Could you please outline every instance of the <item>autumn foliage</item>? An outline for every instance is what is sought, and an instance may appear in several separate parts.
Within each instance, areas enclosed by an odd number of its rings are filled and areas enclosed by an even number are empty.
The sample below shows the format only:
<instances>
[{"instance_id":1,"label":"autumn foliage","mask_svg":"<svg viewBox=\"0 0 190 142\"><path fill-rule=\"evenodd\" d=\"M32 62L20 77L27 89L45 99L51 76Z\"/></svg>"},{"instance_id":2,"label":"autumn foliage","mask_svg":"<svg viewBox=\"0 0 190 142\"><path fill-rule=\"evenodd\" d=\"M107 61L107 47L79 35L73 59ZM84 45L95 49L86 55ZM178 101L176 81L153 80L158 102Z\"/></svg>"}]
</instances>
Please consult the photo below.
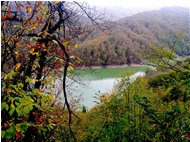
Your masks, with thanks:
<instances>
[{"instance_id":1,"label":"autumn foliage","mask_svg":"<svg viewBox=\"0 0 190 142\"><path fill-rule=\"evenodd\" d=\"M2 141L46 141L49 136L54 126L56 126L55 122L50 122L48 115L51 115L52 105L56 102L54 98L55 93L51 87L55 82L55 77L63 77L62 82L63 86L62 88L66 106L68 114L66 114L70 128L72 110L71 109L67 97L65 85L67 74L70 70L79 64L80 60L79 58L73 55L73 51L77 46L76 40L72 37L77 36L73 33L72 28L75 27L75 32L82 25L75 23L71 23L78 18L77 13L73 13L74 7L72 8L64 2L1 2L1 17L2 21L1 26L2 30L1 32L2 36L1 43L2 63L1 61L2 77L2 110ZM70 134L72 135L72 131L69 127Z\"/></svg>"}]
</instances>

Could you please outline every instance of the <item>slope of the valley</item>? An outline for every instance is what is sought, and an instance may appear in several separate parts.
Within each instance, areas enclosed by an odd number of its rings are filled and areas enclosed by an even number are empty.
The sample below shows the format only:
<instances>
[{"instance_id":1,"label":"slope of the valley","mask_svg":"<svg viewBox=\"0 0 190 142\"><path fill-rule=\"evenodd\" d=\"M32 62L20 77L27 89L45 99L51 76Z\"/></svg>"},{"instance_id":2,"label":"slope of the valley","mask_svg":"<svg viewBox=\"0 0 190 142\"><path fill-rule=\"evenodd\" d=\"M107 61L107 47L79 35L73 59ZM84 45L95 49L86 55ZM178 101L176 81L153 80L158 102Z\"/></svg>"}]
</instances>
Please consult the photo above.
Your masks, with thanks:
<instances>
[{"instance_id":1,"label":"slope of the valley","mask_svg":"<svg viewBox=\"0 0 190 142\"><path fill-rule=\"evenodd\" d=\"M111 24L115 26L107 31L103 32L99 29L97 29L91 34L81 35L81 41L80 46L76 53L83 61L82 63L85 65L111 65L120 64L141 63L143 59L142 58L142 53L146 53L147 46L151 46L157 48L164 46L168 48L172 47L174 42L177 40L175 47L175 52L179 55L183 56L190 55L190 22L189 9L181 7L167 7L159 10L149 11L140 13L117 21Z\"/></svg>"}]
</instances>

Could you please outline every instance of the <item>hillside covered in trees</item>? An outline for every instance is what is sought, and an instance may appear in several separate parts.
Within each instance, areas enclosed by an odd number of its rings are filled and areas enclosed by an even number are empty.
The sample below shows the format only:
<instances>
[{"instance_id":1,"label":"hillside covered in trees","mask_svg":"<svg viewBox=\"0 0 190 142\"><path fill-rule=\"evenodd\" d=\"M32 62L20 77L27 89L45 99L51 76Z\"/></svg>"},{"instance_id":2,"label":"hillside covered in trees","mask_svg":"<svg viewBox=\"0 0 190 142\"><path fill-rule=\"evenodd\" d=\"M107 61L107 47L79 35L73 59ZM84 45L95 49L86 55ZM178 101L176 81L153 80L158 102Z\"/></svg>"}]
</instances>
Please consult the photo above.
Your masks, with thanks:
<instances>
[{"instance_id":1,"label":"hillside covered in trees","mask_svg":"<svg viewBox=\"0 0 190 142\"><path fill-rule=\"evenodd\" d=\"M174 9L172 8L138 14L107 25L97 13L85 3L61 1L1 1L1 141L4 142L118 142L139 142L143 141L150 142L189 142L190 136L190 58L178 59L176 53L182 55L189 55L187 18L186 13L187 9L181 8ZM76 72L78 66L87 65L98 65L134 63L139 63L143 60L140 53L151 53L143 55L150 64L154 64L156 70L148 70L146 76L131 81L130 77L131 73L126 72L125 76L116 84L113 92L97 95L98 103L93 109L87 110L85 106L81 107L77 104L80 97L74 98L70 93L70 88L69 80L79 83L82 83ZM76 43L76 37L79 37L81 43ZM109 35L103 33L109 31ZM162 13L166 15L165 19ZM158 48L164 46L164 48Z\"/></svg>"},{"instance_id":2,"label":"hillside covered in trees","mask_svg":"<svg viewBox=\"0 0 190 142\"><path fill-rule=\"evenodd\" d=\"M85 34L80 36L80 46L76 53L83 61L82 63L85 65L100 65L121 64L142 63L142 54L147 53L147 47L151 47L158 48L163 47L167 49L173 47L173 43L176 42L174 47L175 53L181 56L185 56L190 55L189 26L189 9L181 7L167 7L159 10L149 11L143 12L117 21L109 24L115 25L108 31L104 31L104 32L97 28L90 34Z\"/></svg>"}]
</instances>

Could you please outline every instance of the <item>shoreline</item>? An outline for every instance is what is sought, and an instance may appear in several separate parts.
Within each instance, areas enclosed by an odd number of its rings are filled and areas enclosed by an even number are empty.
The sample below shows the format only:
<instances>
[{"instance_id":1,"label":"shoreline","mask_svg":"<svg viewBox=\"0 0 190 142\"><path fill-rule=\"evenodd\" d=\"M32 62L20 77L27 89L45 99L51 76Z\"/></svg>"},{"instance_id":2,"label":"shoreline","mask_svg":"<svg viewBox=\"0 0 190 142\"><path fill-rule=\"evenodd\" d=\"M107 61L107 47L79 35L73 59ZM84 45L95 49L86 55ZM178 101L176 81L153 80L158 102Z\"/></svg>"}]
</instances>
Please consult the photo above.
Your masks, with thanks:
<instances>
[{"instance_id":1,"label":"shoreline","mask_svg":"<svg viewBox=\"0 0 190 142\"><path fill-rule=\"evenodd\" d=\"M99 69L103 68L101 69L106 68L104 69L109 68L107 69L112 68L119 68L134 67L149 67L149 65L139 64L133 64L127 65L129 64L125 64L121 65L112 65L98 66L85 66L77 67L77 69Z\"/></svg>"}]
</instances>

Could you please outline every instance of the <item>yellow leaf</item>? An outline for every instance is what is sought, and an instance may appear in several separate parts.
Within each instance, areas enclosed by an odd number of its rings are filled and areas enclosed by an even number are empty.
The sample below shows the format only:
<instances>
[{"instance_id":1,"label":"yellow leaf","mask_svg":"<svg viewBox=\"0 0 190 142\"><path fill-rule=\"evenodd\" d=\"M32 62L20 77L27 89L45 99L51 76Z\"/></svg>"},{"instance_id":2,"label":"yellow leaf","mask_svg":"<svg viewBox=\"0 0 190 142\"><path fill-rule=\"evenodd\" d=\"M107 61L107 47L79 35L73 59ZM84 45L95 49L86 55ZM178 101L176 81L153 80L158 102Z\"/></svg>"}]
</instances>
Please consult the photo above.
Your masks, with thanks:
<instances>
[{"instance_id":1,"label":"yellow leaf","mask_svg":"<svg viewBox=\"0 0 190 142\"><path fill-rule=\"evenodd\" d=\"M30 53L33 55L39 56L39 52L32 52L34 53Z\"/></svg>"},{"instance_id":2,"label":"yellow leaf","mask_svg":"<svg viewBox=\"0 0 190 142\"><path fill-rule=\"evenodd\" d=\"M31 29L32 30L36 29L38 27L34 24Z\"/></svg>"},{"instance_id":3,"label":"yellow leaf","mask_svg":"<svg viewBox=\"0 0 190 142\"><path fill-rule=\"evenodd\" d=\"M15 46L18 47L19 43L17 42Z\"/></svg>"},{"instance_id":4,"label":"yellow leaf","mask_svg":"<svg viewBox=\"0 0 190 142\"><path fill-rule=\"evenodd\" d=\"M34 101L32 98L29 100L32 100L30 101L34 103Z\"/></svg>"},{"instance_id":5,"label":"yellow leaf","mask_svg":"<svg viewBox=\"0 0 190 142\"><path fill-rule=\"evenodd\" d=\"M17 72L20 68L21 64L19 63L18 62L15 66L15 72Z\"/></svg>"},{"instance_id":6,"label":"yellow leaf","mask_svg":"<svg viewBox=\"0 0 190 142\"><path fill-rule=\"evenodd\" d=\"M56 4L56 5L60 3L60 1L55 1L54 4Z\"/></svg>"},{"instance_id":7,"label":"yellow leaf","mask_svg":"<svg viewBox=\"0 0 190 142\"><path fill-rule=\"evenodd\" d=\"M19 52L16 51L15 54L17 59L19 56Z\"/></svg>"},{"instance_id":8,"label":"yellow leaf","mask_svg":"<svg viewBox=\"0 0 190 142\"><path fill-rule=\"evenodd\" d=\"M51 34L46 31L45 30L44 34L47 35L51 36ZM53 41L55 41L54 39Z\"/></svg>"},{"instance_id":9,"label":"yellow leaf","mask_svg":"<svg viewBox=\"0 0 190 142\"><path fill-rule=\"evenodd\" d=\"M43 32L40 32L36 35L40 36L42 33Z\"/></svg>"},{"instance_id":10,"label":"yellow leaf","mask_svg":"<svg viewBox=\"0 0 190 142\"><path fill-rule=\"evenodd\" d=\"M68 46L69 44L69 42L67 41L63 43L64 46Z\"/></svg>"},{"instance_id":11,"label":"yellow leaf","mask_svg":"<svg viewBox=\"0 0 190 142\"><path fill-rule=\"evenodd\" d=\"M42 90L41 92L38 88L36 91L37 94L42 95Z\"/></svg>"},{"instance_id":12,"label":"yellow leaf","mask_svg":"<svg viewBox=\"0 0 190 142\"><path fill-rule=\"evenodd\" d=\"M54 99L53 95L49 94L46 95L49 97L50 101L53 101Z\"/></svg>"},{"instance_id":13,"label":"yellow leaf","mask_svg":"<svg viewBox=\"0 0 190 142\"><path fill-rule=\"evenodd\" d=\"M73 71L75 69L71 66L69 66L68 69L68 71Z\"/></svg>"},{"instance_id":14,"label":"yellow leaf","mask_svg":"<svg viewBox=\"0 0 190 142\"><path fill-rule=\"evenodd\" d=\"M32 9L28 4L25 9L26 11L26 13L31 13Z\"/></svg>"},{"instance_id":15,"label":"yellow leaf","mask_svg":"<svg viewBox=\"0 0 190 142\"><path fill-rule=\"evenodd\" d=\"M35 49L33 47L30 51L30 54L34 54L33 53Z\"/></svg>"},{"instance_id":16,"label":"yellow leaf","mask_svg":"<svg viewBox=\"0 0 190 142\"><path fill-rule=\"evenodd\" d=\"M27 102L23 104L24 107L29 105L29 103Z\"/></svg>"},{"instance_id":17,"label":"yellow leaf","mask_svg":"<svg viewBox=\"0 0 190 142\"><path fill-rule=\"evenodd\" d=\"M75 43L74 48L78 48L78 44L76 44Z\"/></svg>"}]
</instances>

